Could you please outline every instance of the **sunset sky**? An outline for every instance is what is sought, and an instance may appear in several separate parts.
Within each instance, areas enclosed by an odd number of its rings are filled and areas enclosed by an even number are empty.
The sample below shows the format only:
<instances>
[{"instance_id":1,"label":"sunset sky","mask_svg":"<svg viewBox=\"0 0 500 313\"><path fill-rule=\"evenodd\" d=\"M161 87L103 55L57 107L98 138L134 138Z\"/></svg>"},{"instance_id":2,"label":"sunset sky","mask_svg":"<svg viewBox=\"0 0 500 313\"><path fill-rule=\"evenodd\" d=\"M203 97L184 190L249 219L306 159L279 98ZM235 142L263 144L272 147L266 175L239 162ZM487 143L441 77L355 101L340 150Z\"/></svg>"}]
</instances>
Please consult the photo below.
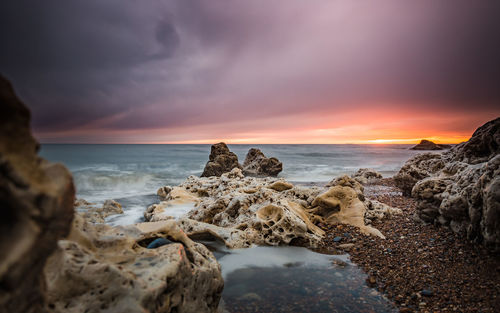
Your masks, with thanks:
<instances>
[{"instance_id":1,"label":"sunset sky","mask_svg":"<svg viewBox=\"0 0 500 313\"><path fill-rule=\"evenodd\" d=\"M451 143L467 140L478 126L500 115L500 1L445 0L441 1L260 0L246 1L209 0L135 1L131 0L39 1L17 0L0 3L0 73L12 81L18 94L31 109L35 135L42 142L81 143L212 143L223 140L230 143L414 143L422 138Z\"/></svg>"}]
</instances>

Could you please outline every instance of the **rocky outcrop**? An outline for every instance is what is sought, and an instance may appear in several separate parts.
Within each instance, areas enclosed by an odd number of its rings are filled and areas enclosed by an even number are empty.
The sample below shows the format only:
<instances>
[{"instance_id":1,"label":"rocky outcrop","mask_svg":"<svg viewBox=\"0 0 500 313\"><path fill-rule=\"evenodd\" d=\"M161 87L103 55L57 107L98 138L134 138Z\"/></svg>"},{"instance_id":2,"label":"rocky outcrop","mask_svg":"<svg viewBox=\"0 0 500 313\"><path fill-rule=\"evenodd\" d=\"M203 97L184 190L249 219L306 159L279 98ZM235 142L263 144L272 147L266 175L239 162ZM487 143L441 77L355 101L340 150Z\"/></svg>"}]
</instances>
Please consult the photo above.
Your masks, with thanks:
<instances>
[{"instance_id":1,"label":"rocky outcrop","mask_svg":"<svg viewBox=\"0 0 500 313\"><path fill-rule=\"evenodd\" d=\"M417 199L417 216L424 221L448 226L455 232L473 240L482 242L496 250L500 249L500 156L499 152L500 142L500 118L487 123L476 130L470 140L454 147L442 155L440 160L443 164L441 169L416 182L412 190L412 196ZM420 168L424 168L425 164L413 164Z\"/></svg>"},{"instance_id":2,"label":"rocky outcrop","mask_svg":"<svg viewBox=\"0 0 500 313\"><path fill-rule=\"evenodd\" d=\"M441 144L437 144L433 142L428 140L422 139L419 144L418 144L413 147L409 149L414 150L440 150L449 149L452 147L449 145Z\"/></svg>"},{"instance_id":3,"label":"rocky outcrop","mask_svg":"<svg viewBox=\"0 0 500 313\"><path fill-rule=\"evenodd\" d=\"M500 153L500 117L488 122L476 130L469 140L452 148L447 155L448 158L453 161L458 161L469 164L477 164L486 162Z\"/></svg>"},{"instance_id":4,"label":"rocky outcrop","mask_svg":"<svg viewBox=\"0 0 500 313\"><path fill-rule=\"evenodd\" d=\"M354 178L357 181L362 184L368 184L368 183L377 179L381 179L382 178L382 174L372 169L366 168L360 168L360 169L350 177Z\"/></svg>"},{"instance_id":5,"label":"rocky outcrop","mask_svg":"<svg viewBox=\"0 0 500 313\"><path fill-rule=\"evenodd\" d=\"M189 239L173 220L154 223L144 223L123 227L112 227L102 224L91 224L77 214L70 236L66 240L58 241L58 249L49 259L44 269L47 281L48 309L53 312L215 312L223 289L223 282L219 265L210 251L204 246ZM156 245L154 249L145 248L156 238L166 238L163 245Z\"/></svg>"},{"instance_id":6,"label":"rocky outcrop","mask_svg":"<svg viewBox=\"0 0 500 313\"><path fill-rule=\"evenodd\" d=\"M121 204L113 200L106 200L102 206L98 206L83 199L77 199L74 204L75 210L80 211L83 217L87 220L93 223L104 223L106 218L109 216L119 214L124 214L123 209Z\"/></svg>"},{"instance_id":7,"label":"rocky outcrop","mask_svg":"<svg viewBox=\"0 0 500 313\"><path fill-rule=\"evenodd\" d=\"M209 160L206 164L203 172L201 176L204 177L216 176L220 176L224 173L229 172L234 168L242 168L238 162L238 158L236 154L230 151L225 143L221 142L211 146L211 152L209 156Z\"/></svg>"},{"instance_id":8,"label":"rocky outcrop","mask_svg":"<svg viewBox=\"0 0 500 313\"><path fill-rule=\"evenodd\" d=\"M183 216L179 223L188 236L195 238L215 238L224 242L227 247L234 248L248 247L252 244L264 245L299 244L315 248L325 233L316 225L320 223L347 223L361 228L365 233L384 237L375 229L366 225L365 220L370 222L372 219L390 217L387 207L373 205L370 214L367 209L371 202L364 198L362 184L347 176L337 179L332 188L325 190L318 187L307 188L293 185L283 179L271 178L245 177L239 169L233 169L230 173L226 173L219 177L202 178L191 176L182 184L173 188L170 194L178 189L189 196L182 196L192 202L193 209ZM146 211L145 218L150 221L168 220L172 218L169 212L176 200L171 194L166 200L152 206Z\"/></svg>"},{"instance_id":9,"label":"rocky outcrop","mask_svg":"<svg viewBox=\"0 0 500 313\"><path fill-rule=\"evenodd\" d=\"M416 155L409 159L394 177L395 182L398 187L402 189L404 195L410 195L413 187L418 181L431 176L443 169L445 164L441 154L433 153L422 153Z\"/></svg>"},{"instance_id":10,"label":"rocky outcrop","mask_svg":"<svg viewBox=\"0 0 500 313\"><path fill-rule=\"evenodd\" d=\"M61 164L52 164L37 156L38 144L32 136L30 130L30 112L16 96L9 82L0 76L0 202L1 206L0 229L0 307L0 312L45 312L45 281L42 272L46 260L57 247L57 240L68 234L73 216L74 189L70 173Z\"/></svg>"},{"instance_id":11,"label":"rocky outcrop","mask_svg":"<svg viewBox=\"0 0 500 313\"><path fill-rule=\"evenodd\" d=\"M248 152L245 159L243 166L243 174L249 176L276 176L282 171L283 167L282 163L277 158L273 157L270 158L266 157L262 151L256 148L251 148Z\"/></svg>"}]
</instances>

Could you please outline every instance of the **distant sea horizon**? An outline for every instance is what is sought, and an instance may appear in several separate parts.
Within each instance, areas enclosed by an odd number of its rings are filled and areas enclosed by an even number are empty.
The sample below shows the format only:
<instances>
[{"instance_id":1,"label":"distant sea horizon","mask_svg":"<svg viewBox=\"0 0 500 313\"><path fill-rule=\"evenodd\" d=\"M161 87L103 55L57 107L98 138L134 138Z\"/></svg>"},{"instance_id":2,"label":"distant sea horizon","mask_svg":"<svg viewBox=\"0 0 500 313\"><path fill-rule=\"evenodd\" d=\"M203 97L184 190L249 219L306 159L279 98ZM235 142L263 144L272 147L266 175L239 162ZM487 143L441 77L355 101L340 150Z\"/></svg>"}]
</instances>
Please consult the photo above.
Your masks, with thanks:
<instances>
[{"instance_id":1,"label":"distant sea horizon","mask_svg":"<svg viewBox=\"0 0 500 313\"><path fill-rule=\"evenodd\" d=\"M118 223L125 224L139 221L147 206L158 201L155 194L158 188L167 185L176 186L191 175L201 175L210 153L210 144L95 144L41 143L40 155L50 161L63 163L73 174L77 197L99 204L108 199L114 199L123 205L126 213ZM325 183L340 175L351 175L360 168L372 168L386 177L394 175L408 159L420 151L408 150L413 144L227 144L238 157L241 164L250 148L260 148L267 157L277 157L283 164L283 170L279 176L293 183L307 184L312 183Z\"/></svg>"}]
</instances>

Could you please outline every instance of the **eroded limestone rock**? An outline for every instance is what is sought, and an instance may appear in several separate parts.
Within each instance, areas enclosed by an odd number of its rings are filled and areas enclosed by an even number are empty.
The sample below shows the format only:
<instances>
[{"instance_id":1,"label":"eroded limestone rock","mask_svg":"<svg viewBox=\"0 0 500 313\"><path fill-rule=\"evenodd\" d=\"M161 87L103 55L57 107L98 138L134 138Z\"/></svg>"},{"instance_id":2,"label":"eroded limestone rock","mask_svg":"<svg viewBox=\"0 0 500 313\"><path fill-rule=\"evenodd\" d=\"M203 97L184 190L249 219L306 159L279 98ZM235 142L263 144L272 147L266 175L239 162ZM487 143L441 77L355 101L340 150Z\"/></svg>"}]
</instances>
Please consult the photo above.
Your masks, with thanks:
<instances>
[{"instance_id":1,"label":"eroded limestone rock","mask_svg":"<svg viewBox=\"0 0 500 313\"><path fill-rule=\"evenodd\" d=\"M102 224L91 224L77 214L70 236L66 240L59 240L57 251L49 259L45 268L45 274L47 281L48 308L52 312L215 312L223 289L223 282L219 265L209 250L204 246L189 239L173 220L154 223L144 223L123 227L112 227ZM156 238L167 238L170 243L151 250L144 247Z\"/></svg>"},{"instance_id":2,"label":"eroded limestone rock","mask_svg":"<svg viewBox=\"0 0 500 313\"><path fill-rule=\"evenodd\" d=\"M74 205L75 209L80 212L84 217L84 218L93 223L104 223L106 218L109 216L119 214L124 214L123 209L121 204L113 200L106 200L102 206L98 206L83 199L76 199Z\"/></svg>"},{"instance_id":3,"label":"eroded limestone rock","mask_svg":"<svg viewBox=\"0 0 500 313\"><path fill-rule=\"evenodd\" d=\"M245 159L243 166L243 174L250 176L277 176L281 172L283 167L282 163L277 158L273 157L269 158L265 156L263 152L259 149L255 148L251 148L248 152Z\"/></svg>"},{"instance_id":4,"label":"eroded limestone rock","mask_svg":"<svg viewBox=\"0 0 500 313\"><path fill-rule=\"evenodd\" d=\"M366 205L359 199L358 194L353 188L338 185L333 187L332 187L327 191L317 196L312 204L313 208L308 211L321 219L322 222L332 224L348 224L358 227L363 233L377 236L381 238L385 239L381 232L374 228L365 224Z\"/></svg>"},{"instance_id":5,"label":"eroded limestone rock","mask_svg":"<svg viewBox=\"0 0 500 313\"><path fill-rule=\"evenodd\" d=\"M26 106L17 98L12 87L8 81L0 76L0 215L0 312L45 312L45 282L42 272L46 260L57 247L57 240L68 234L73 216L74 189L71 176L64 166L47 162L37 155L39 145L32 136L30 130L30 113Z\"/></svg>"},{"instance_id":6,"label":"eroded limestone rock","mask_svg":"<svg viewBox=\"0 0 500 313\"><path fill-rule=\"evenodd\" d=\"M445 163L444 162L441 154L433 153L422 153L416 155L409 159L394 177L394 179L398 187L401 188L405 195L410 195L413 187L418 181L431 176L444 168Z\"/></svg>"},{"instance_id":7,"label":"eroded limestone rock","mask_svg":"<svg viewBox=\"0 0 500 313\"><path fill-rule=\"evenodd\" d=\"M439 170L420 180L413 187L412 194L417 200L417 212L420 219L426 222L441 224L449 227L455 232L463 235L470 239L484 242L488 246L496 250L500 249L500 154L500 117L487 123L476 130L470 140L456 146L444 153L440 159L443 164ZM422 164L413 162L412 166L423 168L427 165L422 159Z\"/></svg>"},{"instance_id":8,"label":"eroded limestone rock","mask_svg":"<svg viewBox=\"0 0 500 313\"><path fill-rule=\"evenodd\" d=\"M209 156L209 160L206 164L203 172L201 176L204 177L216 176L220 176L224 173L229 172L234 168L242 168L238 161L237 155L230 151L225 143L221 142L211 146L211 152Z\"/></svg>"},{"instance_id":9,"label":"eroded limestone rock","mask_svg":"<svg viewBox=\"0 0 500 313\"><path fill-rule=\"evenodd\" d=\"M325 207L318 197L322 192L323 188L294 186L284 180L269 177L261 178L243 176L240 169L235 169L218 177L203 178L192 176L176 188L184 190L193 204L193 209L178 222L189 236L205 236L219 239L231 248L247 247L252 244L265 245L293 244L298 243L312 247L316 247L324 234L316 224L320 222L327 223L346 223L363 228L366 234L371 234L383 237L377 230L365 225L365 214L368 221L381 217L388 217L393 212L382 206L374 206L369 215L366 209L370 202L364 198L362 184L347 176L338 178L334 182L337 187L344 188L343 192L330 195L331 202L336 201L334 205ZM153 221L171 219L167 212L172 200L160 202L162 212L153 205L145 214L146 220ZM332 218L337 211L342 211L336 218Z\"/></svg>"},{"instance_id":10,"label":"eroded limestone rock","mask_svg":"<svg viewBox=\"0 0 500 313\"><path fill-rule=\"evenodd\" d=\"M383 178L382 177L382 175L378 172L372 169L366 168L360 168L356 173L352 175L352 179L353 178L357 181L362 184L366 184L374 180Z\"/></svg>"}]
</instances>

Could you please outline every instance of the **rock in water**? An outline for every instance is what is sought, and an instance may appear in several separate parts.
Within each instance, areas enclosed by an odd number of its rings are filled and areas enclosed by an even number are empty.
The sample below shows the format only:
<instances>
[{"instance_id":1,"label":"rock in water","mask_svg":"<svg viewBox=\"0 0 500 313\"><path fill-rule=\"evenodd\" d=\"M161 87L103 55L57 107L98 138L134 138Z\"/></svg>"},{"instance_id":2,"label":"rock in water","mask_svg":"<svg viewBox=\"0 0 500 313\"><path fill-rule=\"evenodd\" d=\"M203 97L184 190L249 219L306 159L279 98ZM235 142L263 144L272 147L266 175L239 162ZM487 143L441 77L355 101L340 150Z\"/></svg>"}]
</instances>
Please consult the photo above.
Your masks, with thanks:
<instances>
[{"instance_id":1,"label":"rock in water","mask_svg":"<svg viewBox=\"0 0 500 313\"><path fill-rule=\"evenodd\" d=\"M428 140L422 139L419 144L418 144L413 147L409 149L414 150L441 150L448 149L452 146L449 145L437 144L433 142Z\"/></svg>"},{"instance_id":2,"label":"rock in water","mask_svg":"<svg viewBox=\"0 0 500 313\"><path fill-rule=\"evenodd\" d=\"M500 250L500 117L485 124L476 130L470 140L455 146L434 161L434 169L421 176L414 175L411 180L416 182L412 189L412 196L417 199L417 216L424 221L448 226L455 232L474 240L481 241L495 250ZM408 168L417 168L422 170L428 166L428 159L422 158L419 163L416 156L405 164L396 177L396 181L402 172L408 173Z\"/></svg>"},{"instance_id":3,"label":"rock in water","mask_svg":"<svg viewBox=\"0 0 500 313\"><path fill-rule=\"evenodd\" d=\"M230 151L225 143L221 142L211 146L211 152L209 158L209 160L206 164L203 172L201 176L202 177L218 176L219 178L223 173L230 172L234 168L242 168L238 162L238 158L236 154Z\"/></svg>"},{"instance_id":4,"label":"rock in water","mask_svg":"<svg viewBox=\"0 0 500 313\"><path fill-rule=\"evenodd\" d=\"M245 159L243 166L243 174L247 176L276 176L282 171L283 167L282 163L278 159L273 157L267 158L262 151L256 148L251 148L248 152Z\"/></svg>"},{"instance_id":5,"label":"rock in water","mask_svg":"<svg viewBox=\"0 0 500 313\"><path fill-rule=\"evenodd\" d=\"M45 281L42 272L47 258L56 249L58 240L68 234L73 216L74 189L71 175L64 166L47 162L37 155L38 144L32 136L30 130L30 113L26 106L17 98L10 83L0 76L0 197L1 211L0 224L0 283L1 289L0 302L0 312L45 312Z\"/></svg>"}]
</instances>

